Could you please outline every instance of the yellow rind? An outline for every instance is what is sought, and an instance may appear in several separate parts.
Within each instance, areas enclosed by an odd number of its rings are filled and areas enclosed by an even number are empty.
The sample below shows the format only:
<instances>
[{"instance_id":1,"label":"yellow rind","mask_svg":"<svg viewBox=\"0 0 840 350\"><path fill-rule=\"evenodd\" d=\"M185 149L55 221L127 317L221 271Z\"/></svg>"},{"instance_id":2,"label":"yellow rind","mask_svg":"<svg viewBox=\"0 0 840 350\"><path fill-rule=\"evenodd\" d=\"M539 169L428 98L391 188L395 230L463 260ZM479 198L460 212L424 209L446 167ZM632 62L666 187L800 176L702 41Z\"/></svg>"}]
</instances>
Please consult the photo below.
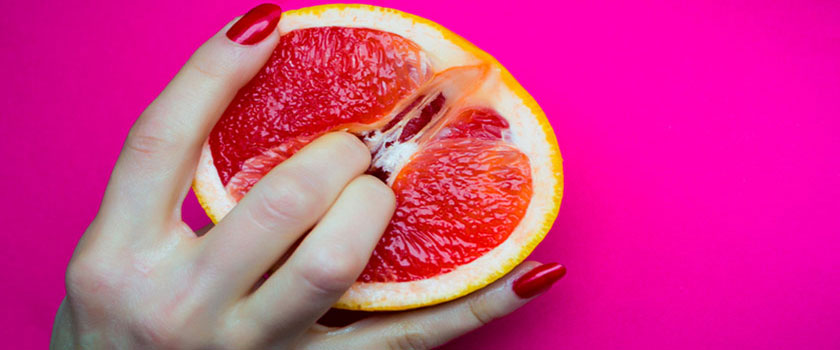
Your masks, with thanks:
<instances>
[{"instance_id":1,"label":"yellow rind","mask_svg":"<svg viewBox=\"0 0 840 350\"><path fill-rule=\"evenodd\" d=\"M519 254L504 261L498 270L482 279L470 281L461 292L443 296L426 298L413 303L397 305L382 305L370 302L364 303L349 303L341 300L333 307L350 310L381 311L397 311L433 305L453 300L473 292L490 284L508 273L526 259L547 234L558 214L563 195L563 181L562 158L554 131L544 112L534 99L502 64L488 53L480 49L465 39L435 22L421 17L393 9L361 4L328 4L287 11L286 14L318 14L328 10L359 9L382 12L403 17L418 23L424 24L440 32L444 38L483 61L489 62L500 69L502 82L521 99L524 105L532 112L546 136L545 142L550 145L551 153L549 157L552 161L552 170L557 180L557 184L553 198L553 206L544 218L539 230L530 236L528 241L522 245ZM196 190L197 185L194 181L193 188L199 202L210 218L215 224L222 215L215 213L212 207L199 195L200 191Z\"/></svg>"},{"instance_id":2,"label":"yellow rind","mask_svg":"<svg viewBox=\"0 0 840 350\"><path fill-rule=\"evenodd\" d=\"M192 184L192 188L195 195L200 205L211 220L214 225L220 221L218 214L214 212L213 208L209 205L208 201L201 196L201 193L206 193L198 188L200 185L197 181L193 180Z\"/></svg>"}]
</instances>

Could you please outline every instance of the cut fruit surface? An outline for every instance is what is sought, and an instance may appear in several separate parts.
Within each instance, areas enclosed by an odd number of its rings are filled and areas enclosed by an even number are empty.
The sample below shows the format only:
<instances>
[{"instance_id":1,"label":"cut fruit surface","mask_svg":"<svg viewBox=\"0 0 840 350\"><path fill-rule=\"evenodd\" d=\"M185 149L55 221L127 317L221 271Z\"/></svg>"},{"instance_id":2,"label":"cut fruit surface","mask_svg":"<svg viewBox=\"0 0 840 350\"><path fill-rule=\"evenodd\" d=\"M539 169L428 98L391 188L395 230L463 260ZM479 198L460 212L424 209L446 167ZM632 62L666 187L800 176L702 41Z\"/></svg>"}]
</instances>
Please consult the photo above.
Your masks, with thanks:
<instances>
[{"instance_id":1,"label":"cut fruit surface","mask_svg":"<svg viewBox=\"0 0 840 350\"><path fill-rule=\"evenodd\" d=\"M511 146L495 141L466 138L449 138L426 145L400 172L392 185L397 199L397 210L359 280L363 282L403 282L427 278L449 272L476 259L497 246L510 235L523 217L531 196L530 166L526 156Z\"/></svg>"},{"instance_id":2,"label":"cut fruit surface","mask_svg":"<svg viewBox=\"0 0 840 350\"><path fill-rule=\"evenodd\" d=\"M369 124L378 121L399 102L426 80L431 72L426 66L420 50L415 44L397 35L377 30L358 28L325 27L293 31L281 37L276 49L266 65L245 88L239 92L211 133L210 142L215 164L225 185L232 176L241 170L244 162L277 146L296 145L295 138L323 133L340 125Z\"/></svg>"},{"instance_id":3,"label":"cut fruit surface","mask_svg":"<svg viewBox=\"0 0 840 350\"><path fill-rule=\"evenodd\" d=\"M491 283L519 264L544 237L557 214L562 194L561 158L553 132L539 106L496 60L438 24L394 10L364 5L327 5L286 12L279 24L281 40L267 64L236 96L212 131L204 147L194 183L197 198L214 222L221 220L266 173L323 133L340 130L357 134L371 149L372 163L369 171L390 185L397 196L397 209L363 273L335 307L362 310L395 310L424 306L451 300Z\"/></svg>"}]
</instances>

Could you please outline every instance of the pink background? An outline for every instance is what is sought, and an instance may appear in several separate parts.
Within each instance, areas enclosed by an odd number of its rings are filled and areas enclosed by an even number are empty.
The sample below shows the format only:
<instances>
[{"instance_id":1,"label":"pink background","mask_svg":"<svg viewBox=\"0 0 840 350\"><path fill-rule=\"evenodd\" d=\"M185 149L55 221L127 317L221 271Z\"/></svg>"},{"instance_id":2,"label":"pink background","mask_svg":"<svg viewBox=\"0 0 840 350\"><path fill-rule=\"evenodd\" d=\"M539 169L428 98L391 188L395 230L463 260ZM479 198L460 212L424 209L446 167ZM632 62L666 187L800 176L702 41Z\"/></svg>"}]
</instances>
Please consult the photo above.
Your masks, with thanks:
<instances>
[{"instance_id":1,"label":"pink background","mask_svg":"<svg viewBox=\"0 0 840 350\"><path fill-rule=\"evenodd\" d=\"M377 1L375 2L435 20L487 50L505 64L542 105L554 125L565 160L566 193L558 222L532 258L567 264L570 273L547 294L516 313L452 343L446 349L647 349L651 348L716 349L840 349L840 170L838 137L840 110L840 2L832 1L658 1L570 1L552 4L522 1ZM48 343L53 316L63 294L63 272L76 242L95 213L107 179L129 126L199 44L229 20L256 3L252 1L202 1L66 2L4 1L0 6L0 90L0 181L4 190L0 220L1 293L0 336L5 348L44 348ZM209 222L192 197L186 204L185 219L196 227ZM302 7L316 2L286 1L284 8Z\"/></svg>"}]
</instances>

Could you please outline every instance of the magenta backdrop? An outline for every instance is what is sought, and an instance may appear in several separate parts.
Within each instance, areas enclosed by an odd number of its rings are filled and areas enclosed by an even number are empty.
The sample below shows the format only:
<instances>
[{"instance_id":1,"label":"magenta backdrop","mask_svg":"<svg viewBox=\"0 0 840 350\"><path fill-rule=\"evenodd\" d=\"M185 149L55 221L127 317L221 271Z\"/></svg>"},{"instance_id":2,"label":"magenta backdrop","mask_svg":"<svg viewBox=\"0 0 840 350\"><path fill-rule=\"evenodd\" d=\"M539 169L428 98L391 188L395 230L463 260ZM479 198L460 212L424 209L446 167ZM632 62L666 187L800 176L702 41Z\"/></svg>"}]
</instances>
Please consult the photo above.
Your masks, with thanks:
<instances>
[{"instance_id":1,"label":"magenta backdrop","mask_svg":"<svg viewBox=\"0 0 840 350\"><path fill-rule=\"evenodd\" d=\"M678 1L571 1L551 4L521 1L376 1L437 21L488 51L506 65L544 108L556 131L565 160L566 191L557 224L532 258L567 264L570 273L553 290L516 313L450 344L446 349L638 349L661 348L704 349L840 349L840 156L838 140L840 109L840 1L696 1L691 5ZM1 212L0 248L2 291L0 333L6 348L45 348L55 312L64 294L63 273L76 242L96 212L103 189L129 126L199 44L229 20L256 3L252 1L162 1L53 3L5 1L0 5L0 78L0 150L4 193ZM185 205L185 220L196 226L209 222L192 197ZM289 9L307 6L316 2L288 1L280 4Z\"/></svg>"}]
</instances>

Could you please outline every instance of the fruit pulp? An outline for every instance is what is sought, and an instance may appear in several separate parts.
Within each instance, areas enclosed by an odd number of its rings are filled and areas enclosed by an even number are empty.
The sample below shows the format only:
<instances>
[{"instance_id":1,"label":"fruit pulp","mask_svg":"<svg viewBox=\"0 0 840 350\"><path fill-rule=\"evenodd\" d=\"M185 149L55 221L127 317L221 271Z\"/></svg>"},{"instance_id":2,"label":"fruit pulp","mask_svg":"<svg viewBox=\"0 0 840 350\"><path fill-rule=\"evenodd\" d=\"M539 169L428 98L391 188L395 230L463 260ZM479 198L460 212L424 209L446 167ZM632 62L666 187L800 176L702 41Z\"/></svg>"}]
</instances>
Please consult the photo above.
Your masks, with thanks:
<instances>
[{"instance_id":1,"label":"fruit pulp","mask_svg":"<svg viewBox=\"0 0 840 350\"><path fill-rule=\"evenodd\" d=\"M239 92L211 133L209 144L220 179L237 202L266 173L319 135L332 130L347 130L361 134L377 131L395 133L390 143L418 143L417 150L394 175L372 168L371 172L389 181L397 197L397 210L358 281L364 282L403 282L427 278L451 271L480 257L506 240L524 216L532 194L530 166L527 156L514 147L506 135L509 124L505 118L486 106L466 106L458 104L458 96L444 94L444 89L431 83L434 74L417 44L395 34L361 28L319 27L292 31L284 35L265 67ZM371 152L388 152L380 147ZM442 71L437 77L449 78Z\"/></svg>"}]
</instances>

